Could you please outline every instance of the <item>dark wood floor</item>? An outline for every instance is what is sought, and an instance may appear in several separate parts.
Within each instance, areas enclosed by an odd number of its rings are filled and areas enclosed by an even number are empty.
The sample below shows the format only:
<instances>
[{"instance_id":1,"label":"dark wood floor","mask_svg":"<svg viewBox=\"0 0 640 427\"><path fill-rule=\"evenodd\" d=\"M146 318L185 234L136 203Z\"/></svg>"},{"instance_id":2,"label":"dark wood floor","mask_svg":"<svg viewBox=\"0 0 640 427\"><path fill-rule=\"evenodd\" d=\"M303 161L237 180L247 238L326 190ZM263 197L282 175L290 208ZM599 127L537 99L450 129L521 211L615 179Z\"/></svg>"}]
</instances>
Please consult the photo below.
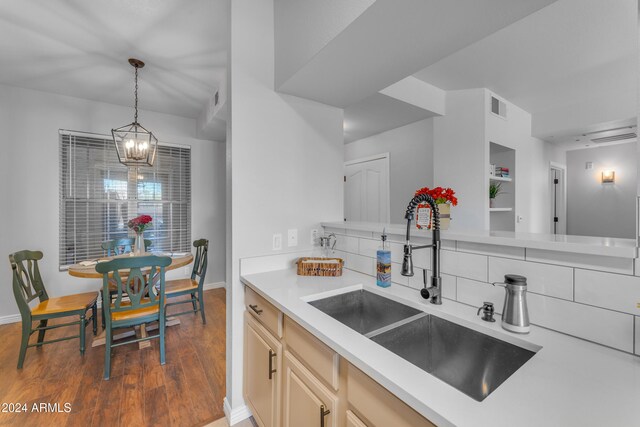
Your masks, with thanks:
<instances>
[{"instance_id":1,"label":"dark wood floor","mask_svg":"<svg viewBox=\"0 0 640 427\"><path fill-rule=\"evenodd\" d=\"M222 406L225 392L225 289L205 291L206 325L202 324L199 314L180 316L181 324L167 328L166 343L166 365L160 366L157 340L153 340L150 348L139 350L137 343L114 348L111 379L107 381L103 380L104 346L91 348L91 327L87 327L88 347L84 357L80 356L78 339L48 345L41 349L29 348L22 371L16 369L20 338L20 323L0 326L0 403L26 403L31 410L33 403L59 403L62 409L65 403L71 403L71 413L0 413L0 425L40 426L44 425L65 426L143 426L147 425L170 426L194 426L206 424L223 416ZM77 333L69 327L47 331L47 340ZM168 313L184 310L186 305L170 308Z\"/></svg>"}]
</instances>

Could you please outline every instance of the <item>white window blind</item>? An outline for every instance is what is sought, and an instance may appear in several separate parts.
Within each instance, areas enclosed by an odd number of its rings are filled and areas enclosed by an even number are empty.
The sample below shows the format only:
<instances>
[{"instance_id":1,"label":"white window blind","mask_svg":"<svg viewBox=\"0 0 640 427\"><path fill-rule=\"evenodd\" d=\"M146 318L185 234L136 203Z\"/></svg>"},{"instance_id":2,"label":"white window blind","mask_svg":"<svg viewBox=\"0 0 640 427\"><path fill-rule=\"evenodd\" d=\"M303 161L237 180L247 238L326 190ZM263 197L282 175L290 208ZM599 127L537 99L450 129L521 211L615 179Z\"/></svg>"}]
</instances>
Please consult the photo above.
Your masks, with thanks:
<instances>
[{"instance_id":1,"label":"white window blind","mask_svg":"<svg viewBox=\"0 0 640 427\"><path fill-rule=\"evenodd\" d=\"M153 217L153 226L145 231L145 239L152 240L152 251L189 251L191 247L191 147L159 144L154 167L129 168L119 163L112 139L108 136L60 130L60 217L59 266L63 268L83 260L99 258L104 255L101 246L103 241L136 236L127 226L128 220L144 213Z\"/></svg>"}]
</instances>

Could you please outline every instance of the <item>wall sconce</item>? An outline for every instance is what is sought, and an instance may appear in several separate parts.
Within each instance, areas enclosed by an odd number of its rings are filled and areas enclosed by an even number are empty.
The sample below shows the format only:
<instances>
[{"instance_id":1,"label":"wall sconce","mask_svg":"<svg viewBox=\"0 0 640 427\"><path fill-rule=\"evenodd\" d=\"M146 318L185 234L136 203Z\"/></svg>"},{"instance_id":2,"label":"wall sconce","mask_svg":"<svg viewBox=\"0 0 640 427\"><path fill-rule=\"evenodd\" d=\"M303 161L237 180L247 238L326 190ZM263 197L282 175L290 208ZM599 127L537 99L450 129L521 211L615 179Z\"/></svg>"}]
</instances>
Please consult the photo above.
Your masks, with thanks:
<instances>
[{"instance_id":1,"label":"wall sconce","mask_svg":"<svg viewBox=\"0 0 640 427\"><path fill-rule=\"evenodd\" d=\"M615 171L612 170L602 171L602 183L614 183L615 181Z\"/></svg>"}]
</instances>

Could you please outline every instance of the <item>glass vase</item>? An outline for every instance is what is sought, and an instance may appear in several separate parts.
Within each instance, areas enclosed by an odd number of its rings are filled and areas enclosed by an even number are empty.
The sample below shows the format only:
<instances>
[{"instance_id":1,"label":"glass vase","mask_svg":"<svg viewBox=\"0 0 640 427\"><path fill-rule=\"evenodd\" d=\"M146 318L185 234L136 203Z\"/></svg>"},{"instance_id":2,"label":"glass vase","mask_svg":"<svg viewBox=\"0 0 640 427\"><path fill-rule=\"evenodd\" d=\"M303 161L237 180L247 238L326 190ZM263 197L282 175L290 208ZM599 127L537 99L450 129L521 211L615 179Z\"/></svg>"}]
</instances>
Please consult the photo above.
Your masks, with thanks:
<instances>
[{"instance_id":1,"label":"glass vase","mask_svg":"<svg viewBox=\"0 0 640 427\"><path fill-rule=\"evenodd\" d=\"M134 255L141 255L145 254L144 232L138 232L140 233L136 233L136 237L135 238L133 251Z\"/></svg>"}]
</instances>

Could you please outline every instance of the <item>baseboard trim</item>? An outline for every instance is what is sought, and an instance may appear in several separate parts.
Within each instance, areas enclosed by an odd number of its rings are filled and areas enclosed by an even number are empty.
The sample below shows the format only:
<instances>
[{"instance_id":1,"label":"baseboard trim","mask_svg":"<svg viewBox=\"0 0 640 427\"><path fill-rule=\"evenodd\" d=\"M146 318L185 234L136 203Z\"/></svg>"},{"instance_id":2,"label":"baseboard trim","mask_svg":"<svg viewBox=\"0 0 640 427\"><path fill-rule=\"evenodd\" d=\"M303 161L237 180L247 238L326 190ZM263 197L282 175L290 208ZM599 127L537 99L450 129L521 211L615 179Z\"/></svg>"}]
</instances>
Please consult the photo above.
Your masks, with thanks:
<instances>
[{"instance_id":1,"label":"baseboard trim","mask_svg":"<svg viewBox=\"0 0 640 427\"><path fill-rule=\"evenodd\" d=\"M223 406L223 410L227 419L229 426L232 426L248 418L252 415L246 404L232 410L226 397L225 396Z\"/></svg>"},{"instance_id":2,"label":"baseboard trim","mask_svg":"<svg viewBox=\"0 0 640 427\"><path fill-rule=\"evenodd\" d=\"M204 284L203 286L203 290L209 290L213 289L224 288L226 287L226 283L224 282L213 282L215 283Z\"/></svg>"},{"instance_id":3,"label":"baseboard trim","mask_svg":"<svg viewBox=\"0 0 640 427\"><path fill-rule=\"evenodd\" d=\"M14 323L20 322L21 320L21 315L19 314L13 314L15 315L0 316L0 325Z\"/></svg>"}]
</instances>

